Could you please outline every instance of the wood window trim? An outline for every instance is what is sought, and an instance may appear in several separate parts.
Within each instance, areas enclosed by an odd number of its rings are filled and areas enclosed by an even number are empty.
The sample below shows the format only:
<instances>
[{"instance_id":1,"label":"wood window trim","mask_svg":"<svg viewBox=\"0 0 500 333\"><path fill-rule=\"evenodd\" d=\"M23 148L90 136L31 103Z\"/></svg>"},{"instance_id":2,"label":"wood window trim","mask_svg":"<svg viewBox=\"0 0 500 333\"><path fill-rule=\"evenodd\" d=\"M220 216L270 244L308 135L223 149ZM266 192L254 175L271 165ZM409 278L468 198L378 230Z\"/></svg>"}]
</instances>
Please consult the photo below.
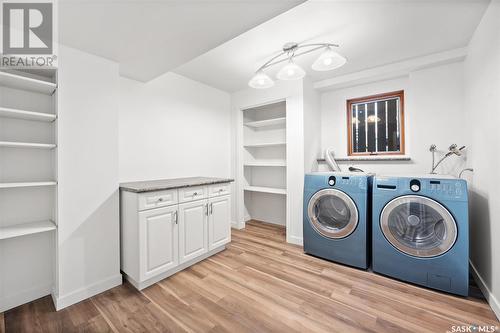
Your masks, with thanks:
<instances>
[{"instance_id":1,"label":"wood window trim","mask_svg":"<svg viewBox=\"0 0 500 333\"><path fill-rule=\"evenodd\" d=\"M358 98L350 99L346 101L347 111L348 142L348 156L369 156L392 155L405 155L405 137L404 104L404 90L390 92L372 95ZM353 136L352 129L352 121L351 106L358 103L369 102L380 99L391 98L394 97L400 97L400 127L401 125L400 134L400 151L394 152L379 152L375 153L371 152L359 153L355 153L353 150L353 145L352 140Z\"/></svg>"}]
</instances>

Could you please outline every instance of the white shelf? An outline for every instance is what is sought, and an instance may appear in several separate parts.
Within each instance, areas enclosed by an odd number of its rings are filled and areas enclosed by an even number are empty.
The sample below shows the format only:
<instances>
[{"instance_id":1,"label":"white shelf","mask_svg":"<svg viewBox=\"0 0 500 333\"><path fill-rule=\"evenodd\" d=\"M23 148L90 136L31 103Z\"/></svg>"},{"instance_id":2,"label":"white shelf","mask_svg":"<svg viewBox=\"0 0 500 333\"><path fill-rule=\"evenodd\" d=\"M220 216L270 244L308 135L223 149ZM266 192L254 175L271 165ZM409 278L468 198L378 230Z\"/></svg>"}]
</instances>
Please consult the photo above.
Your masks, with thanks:
<instances>
[{"instance_id":1,"label":"white shelf","mask_svg":"<svg viewBox=\"0 0 500 333\"><path fill-rule=\"evenodd\" d=\"M22 110L0 107L0 117L14 118L18 119L31 120L48 122L52 122L56 119L56 115L47 113L34 112L30 111Z\"/></svg>"},{"instance_id":2,"label":"white shelf","mask_svg":"<svg viewBox=\"0 0 500 333\"><path fill-rule=\"evenodd\" d=\"M0 71L0 85L12 88L30 91L37 92L49 95L52 95L55 90L56 90L57 86L55 83L50 82L31 78L19 75L4 72Z\"/></svg>"},{"instance_id":3,"label":"white shelf","mask_svg":"<svg viewBox=\"0 0 500 333\"><path fill-rule=\"evenodd\" d=\"M244 147L249 148L260 148L267 147L280 146L284 146L287 144L284 142L271 142L267 143L263 143L249 144L245 144Z\"/></svg>"},{"instance_id":4,"label":"white shelf","mask_svg":"<svg viewBox=\"0 0 500 333\"><path fill-rule=\"evenodd\" d=\"M285 195L287 194L287 190L286 189L278 188L265 187L257 186L245 186L244 189L246 191L259 192L263 193L280 194Z\"/></svg>"},{"instance_id":5,"label":"white shelf","mask_svg":"<svg viewBox=\"0 0 500 333\"><path fill-rule=\"evenodd\" d=\"M55 186L57 183L56 181L44 181L40 182L20 182L4 183L0 183L0 189L14 188L31 187Z\"/></svg>"},{"instance_id":6,"label":"white shelf","mask_svg":"<svg viewBox=\"0 0 500 333\"><path fill-rule=\"evenodd\" d=\"M260 128L273 126L284 125L286 124L286 117L281 117L279 118L274 118L265 120L248 122L244 123L244 125L249 127L256 128Z\"/></svg>"},{"instance_id":7,"label":"white shelf","mask_svg":"<svg viewBox=\"0 0 500 333\"><path fill-rule=\"evenodd\" d=\"M54 144L33 143L19 142L14 142L0 141L0 147L17 148L25 148L46 149L52 149L56 148L56 145Z\"/></svg>"},{"instance_id":8,"label":"white shelf","mask_svg":"<svg viewBox=\"0 0 500 333\"><path fill-rule=\"evenodd\" d=\"M258 161L244 162L244 166L261 167L286 167L286 161L284 160L260 160Z\"/></svg>"},{"instance_id":9,"label":"white shelf","mask_svg":"<svg viewBox=\"0 0 500 333\"><path fill-rule=\"evenodd\" d=\"M51 231L56 229L56 226L54 222L50 220L41 221L25 223L11 226L0 227L0 240L12 238L39 233Z\"/></svg>"}]
</instances>

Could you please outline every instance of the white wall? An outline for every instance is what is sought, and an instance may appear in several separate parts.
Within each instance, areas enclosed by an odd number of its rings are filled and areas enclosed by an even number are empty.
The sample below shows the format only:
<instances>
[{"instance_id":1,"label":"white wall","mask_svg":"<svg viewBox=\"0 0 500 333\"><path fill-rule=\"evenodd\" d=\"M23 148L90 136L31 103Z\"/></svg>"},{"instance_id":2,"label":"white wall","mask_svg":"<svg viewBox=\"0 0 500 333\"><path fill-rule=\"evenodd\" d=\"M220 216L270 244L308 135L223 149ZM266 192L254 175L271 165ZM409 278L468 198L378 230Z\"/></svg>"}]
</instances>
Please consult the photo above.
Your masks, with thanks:
<instances>
[{"instance_id":1,"label":"white wall","mask_svg":"<svg viewBox=\"0 0 500 333\"><path fill-rule=\"evenodd\" d=\"M406 155L412 158L410 162L338 162L344 168L353 165L370 172L389 174L414 173L429 173L431 166L431 155L428 148L433 143L438 145L438 158L447 150L449 145L453 143L464 146L465 142L463 134L464 119L463 100L463 62L459 62L415 71L404 77L325 92L321 95L321 112L322 152L329 147L333 147L336 157L347 157L347 121L346 100L353 98L400 90L405 90L405 127ZM439 173L451 173L457 175L464 166L465 158L451 157L438 168ZM327 171L327 166L323 163L319 169Z\"/></svg>"},{"instance_id":2,"label":"white wall","mask_svg":"<svg viewBox=\"0 0 500 333\"><path fill-rule=\"evenodd\" d=\"M173 73L167 73L147 83L140 82L120 77L119 153L120 181L128 181L196 176L207 176L230 177L230 97L227 93Z\"/></svg>"},{"instance_id":3,"label":"white wall","mask_svg":"<svg viewBox=\"0 0 500 333\"><path fill-rule=\"evenodd\" d=\"M500 159L497 147L500 141L500 132L498 127L500 122L500 0L493 0L474 34L469 46L469 52L465 62L465 74L466 90L465 107L466 125L463 132L467 137L471 150L468 163L474 170L469 179L470 207L470 235L471 241L470 250L471 262L479 276L479 284L496 314L500 319L500 178L496 177L500 168Z\"/></svg>"},{"instance_id":4,"label":"white wall","mask_svg":"<svg viewBox=\"0 0 500 333\"><path fill-rule=\"evenodd\" d=\"M234 144L232 148L235 158L233 168L237 180L243 180L242 153L242 130L236 130L243 127L242 114L241 110L260 105L269 104L276 101L286 99L287 111L286 129L287 145L286 149L287 161L286 177L287 181L287 194L286 198L287 206L286 216L287 236L287 241L297 244L302 244L302 204L304 169L304 125L303 86L302 81L278 81L274 87L265 90L245 89L232 94L231 99L234 132L232 132ZM244 193L242 183L238 182L236 188L234 210L236 227L243 227L245 218ZM268 206L264 206L262 210L271 210L272 202Z\"/></svg>"},{"instance_id":5,"label":"white wall","mask_svg":"<svg viewBox=\"0 0 500 333\"><path fill-rule=\"evenodd\" d=\"M306 77L303 81L304 116L304 169L305 173L313 172L318 170L317 158L322 155L321 148L321 127L322 122L321 113L320 95L318 91L314 89L312 82Z\"/></svg>"},{"instance_id":6,"label":"white wall","mask_svg":"<svg viewBox=\"0 0 500 333\"><path fill-rule=\"evenodd\" d=\"M74 303L117 285L121 283L119 245L118 172L118 64L71 48L61 46L59 51L59 79L58 158L58 198L57 281L54 297L58 309Z\"/></svg>"}]
</instances>

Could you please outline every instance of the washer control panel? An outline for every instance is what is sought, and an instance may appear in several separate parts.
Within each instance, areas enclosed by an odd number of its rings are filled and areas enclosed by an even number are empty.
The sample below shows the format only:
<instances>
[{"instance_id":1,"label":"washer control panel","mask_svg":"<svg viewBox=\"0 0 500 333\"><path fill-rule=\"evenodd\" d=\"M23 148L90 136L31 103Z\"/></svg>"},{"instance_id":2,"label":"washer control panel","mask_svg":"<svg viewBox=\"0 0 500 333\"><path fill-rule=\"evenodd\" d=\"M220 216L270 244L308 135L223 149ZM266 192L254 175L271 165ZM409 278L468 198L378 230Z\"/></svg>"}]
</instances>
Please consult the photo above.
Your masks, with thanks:
<instances>
[{"instance_id":1,"label":"washer control panel","mask_svg":"<svg viewBox=\"0 0 500 333\"><path fill-rule=\"evenodd\" d=\"M336 184L336 177L334 176L330 176L328 180L328 185L333 186Z\"/></svg>"}]
</instances>

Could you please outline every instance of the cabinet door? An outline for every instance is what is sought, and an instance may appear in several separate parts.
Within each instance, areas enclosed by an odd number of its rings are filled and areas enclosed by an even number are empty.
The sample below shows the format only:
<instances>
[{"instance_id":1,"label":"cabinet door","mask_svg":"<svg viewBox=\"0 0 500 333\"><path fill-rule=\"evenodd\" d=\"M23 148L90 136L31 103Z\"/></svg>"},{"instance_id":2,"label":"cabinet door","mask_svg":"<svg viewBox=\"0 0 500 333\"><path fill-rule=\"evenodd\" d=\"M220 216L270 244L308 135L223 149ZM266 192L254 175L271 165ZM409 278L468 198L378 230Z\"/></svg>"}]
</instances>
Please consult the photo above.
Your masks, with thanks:
<instances>
[{"instance_id":1,"label":"cabinet door","mask_svg":"<svg viewBox=\"0 0 500 333\"><path fill-rule=\"evenodd\" d=\"M170 269L175 268L178 264L178 227L176 222L177 216L177 205L150 210L139 213L140 261L140 272L141 280L145 280Z\"/></svg>"},{"instance_id":2,"label":"cabinet door","mask_svg":"<svg viewBox=\"0 0 500 333\"><path fill-rule=\"evenodd\" d=\"M214 198L210 199L209 204L209 250L212 250L225 244L230 242L231 238L230 211L231 209L230 196L221 196L223 197Z\"/></svg>"},{"instance_id":3,"label":"cabinet door","mask_svg":"<svg viewBox=\"0 0 500 333\"><path fill-rule=\"evenodd\" d=\"M202 255L208 251L208 237L207 233L208 211L208 205L206 200L200 200L179 205L179 259L181 264Z\"/></svg>"}]
</instances>

